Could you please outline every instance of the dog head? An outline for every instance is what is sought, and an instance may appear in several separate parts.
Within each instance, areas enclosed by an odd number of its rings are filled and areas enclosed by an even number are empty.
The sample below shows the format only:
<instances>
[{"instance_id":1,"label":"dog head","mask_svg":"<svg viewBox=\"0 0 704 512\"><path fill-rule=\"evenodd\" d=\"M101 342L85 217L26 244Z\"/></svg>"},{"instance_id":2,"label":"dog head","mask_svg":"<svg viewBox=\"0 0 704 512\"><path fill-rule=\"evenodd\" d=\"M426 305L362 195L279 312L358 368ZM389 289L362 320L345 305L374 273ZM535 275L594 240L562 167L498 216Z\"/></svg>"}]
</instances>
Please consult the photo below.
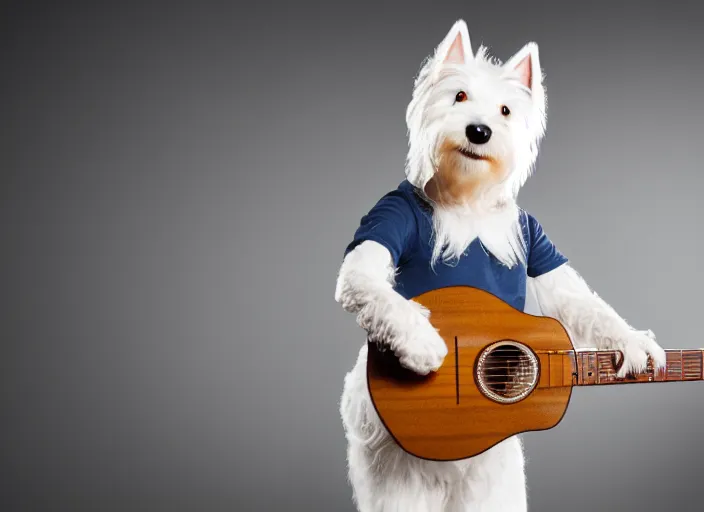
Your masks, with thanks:
<instances>
[{"instance_id":1,"label":"dog head","mask_svg":"<svg viewBox=\"0 0 704 512\"><path fill-rule=\"evenodd\" d=\"M424 63L415 81L412 98L406 112L409 140L406 173L408 180L427 195L441 196L443 200L452 203L466 203L488 194L494 198L514 198L532 171L537 155L539 143L545 132L546 102L537 44L528 43L505 63L489 57L484 45L473 55L467 27L464 21L458 20L432 54Z\"/></svg>"}]
</instances>

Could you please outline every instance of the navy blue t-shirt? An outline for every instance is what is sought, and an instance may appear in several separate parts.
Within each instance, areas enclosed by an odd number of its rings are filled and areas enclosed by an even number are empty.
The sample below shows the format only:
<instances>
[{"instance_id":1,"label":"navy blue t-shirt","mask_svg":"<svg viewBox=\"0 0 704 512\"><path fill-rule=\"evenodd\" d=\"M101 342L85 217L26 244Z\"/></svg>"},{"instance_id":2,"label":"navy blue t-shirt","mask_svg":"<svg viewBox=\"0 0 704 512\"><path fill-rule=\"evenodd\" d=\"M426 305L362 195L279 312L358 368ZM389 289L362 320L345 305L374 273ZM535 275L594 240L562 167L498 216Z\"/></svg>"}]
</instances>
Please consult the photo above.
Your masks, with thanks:
<instances>
[{"instance_id":1,"label":"navy blue t-shirt","mask_svg":"<svg viewBox=\"0 0 704 512\"><path fill-rule=\"evenodd\" d=\"M410 299L428 291L449 286L472 286L491 293L522 312L525 305L527 276L536 277L546 273L567 262L567 258L559 252L543 231L542 227L533 216L521 209L519 218L526 247L526 266L520 263L512 268L508 268L484 248L479 239L475 239L460 258L450 264L443 263L442 258L431 269L432 245L432 207L416 193L415 188L405 179L396 190L388 193L363 217L351 243L346 248L345 255L362 242L368 240L376 241L388 249L398 270L395 287L396 291L406 298Z\"/></svg>"}]
</instances>

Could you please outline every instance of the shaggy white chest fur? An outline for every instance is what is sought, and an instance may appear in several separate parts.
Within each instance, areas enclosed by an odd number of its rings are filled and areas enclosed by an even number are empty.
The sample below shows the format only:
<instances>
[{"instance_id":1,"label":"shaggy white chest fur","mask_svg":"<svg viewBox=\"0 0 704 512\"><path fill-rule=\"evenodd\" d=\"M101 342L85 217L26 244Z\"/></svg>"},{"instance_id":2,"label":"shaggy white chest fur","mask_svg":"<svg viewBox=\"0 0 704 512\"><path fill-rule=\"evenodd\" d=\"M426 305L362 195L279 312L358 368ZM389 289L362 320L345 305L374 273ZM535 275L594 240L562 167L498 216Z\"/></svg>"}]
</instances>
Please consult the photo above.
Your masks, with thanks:
<instances>
[{"instance_id":1,"label":"shaggy white chest fur","mask_svg":"<svg viewBox=\"0 0 704 512\"><path fill-rule=\"evenodd\" d=\"M479 239L484 247L506 266L512 267L519 263L525 263L526 250L519 222L519 208L514 204L509 204L498 210L485 212L477 211L467 207L459 207L447 208L436 207L433 213L433 226L435 236L432 259L433 263L439 260L450 262L459 258L466 249L475 239Z\"/></svg>"}]
</instances>

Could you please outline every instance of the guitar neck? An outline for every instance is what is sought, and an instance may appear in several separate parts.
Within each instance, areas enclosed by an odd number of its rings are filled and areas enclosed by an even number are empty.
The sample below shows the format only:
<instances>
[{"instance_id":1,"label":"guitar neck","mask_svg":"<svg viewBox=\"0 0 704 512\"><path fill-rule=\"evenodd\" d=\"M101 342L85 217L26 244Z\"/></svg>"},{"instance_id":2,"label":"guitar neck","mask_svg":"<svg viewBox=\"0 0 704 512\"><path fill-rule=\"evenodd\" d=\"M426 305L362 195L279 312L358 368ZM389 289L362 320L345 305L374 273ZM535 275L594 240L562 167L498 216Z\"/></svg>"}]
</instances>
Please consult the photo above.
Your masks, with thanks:
<instances>
[{"instance_id":1,"label":"guitar neck","mask_svg":"<svg viewBox=\"0 0 704 512\"><path fill-rule=\"evenodd\" d=\"M656 371L653 367L649 357L645 371L634 375L629 375L623 378L617 377L618 365L621 357L619 351L586 350L580 349L575 351L577 370L576 385L580 386L637 383L656 382L674 382L704 380L704 349L680 350L666 350L666 366Z\"/></svg>"}]
</instances>

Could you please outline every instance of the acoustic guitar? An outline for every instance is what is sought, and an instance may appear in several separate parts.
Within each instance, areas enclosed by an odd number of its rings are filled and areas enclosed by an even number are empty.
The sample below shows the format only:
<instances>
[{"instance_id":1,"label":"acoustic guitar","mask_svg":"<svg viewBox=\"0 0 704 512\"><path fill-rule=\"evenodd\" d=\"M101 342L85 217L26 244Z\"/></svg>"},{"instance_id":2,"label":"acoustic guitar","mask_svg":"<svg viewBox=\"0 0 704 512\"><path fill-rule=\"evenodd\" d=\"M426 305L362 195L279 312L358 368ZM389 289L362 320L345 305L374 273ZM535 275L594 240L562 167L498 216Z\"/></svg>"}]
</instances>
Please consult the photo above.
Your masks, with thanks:
<instances>
[{"instance_id":1,"label":"acoustic guitar","mask_svg":"<svg viewBox=\"0 0 704 512\"><path fill-rule=\"evenodd\" d=\"M391 435L404 450L419 458L442 461L456 460L476 456L515 434L550 429L558 425L566 412L574 386L612 385L632 383L698 381L703 380L704 350L666 350L667 362L665 369L654 370L650 358L646 369L641 373L620 378L617 374L622 357L620 351L608 351L575 349L568 334L560 322L551 318L531 315L518 310L491 294L476 288L461 286L444 288L428 292L413 299L431 310L430 320L448 346L448 354L442 366L435 372L422 376L402 367L394 353L372 340L368 340L367 380L372 401L383 423Z\"/></svg>"}]
</instances>

